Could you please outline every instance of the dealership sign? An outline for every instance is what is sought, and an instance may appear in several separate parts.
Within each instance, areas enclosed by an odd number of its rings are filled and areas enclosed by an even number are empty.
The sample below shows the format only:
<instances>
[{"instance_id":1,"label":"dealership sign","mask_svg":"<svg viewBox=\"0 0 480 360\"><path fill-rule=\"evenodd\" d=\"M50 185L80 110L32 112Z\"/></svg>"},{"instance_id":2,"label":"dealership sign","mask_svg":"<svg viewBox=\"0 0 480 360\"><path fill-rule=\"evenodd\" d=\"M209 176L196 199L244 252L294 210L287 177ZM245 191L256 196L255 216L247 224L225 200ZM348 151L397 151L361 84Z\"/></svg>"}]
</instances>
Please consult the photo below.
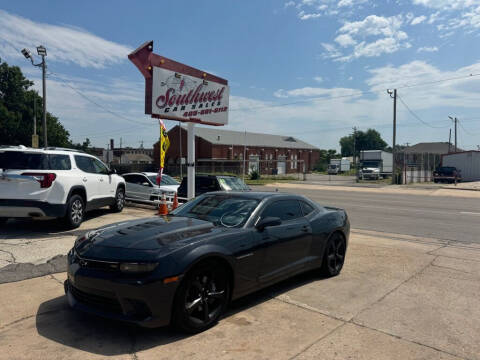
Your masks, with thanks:
<instances>
[{"instance_id":1,"label":"dealership sign","mask_svg":"<svg viewBox=\"0 0 480 360\"><path fill-rule=\"evenodd\" d=\"M145 78L145 112L155 118L174 120L212 125L224 125L228 124L229 94L228 81L219 77L153 53L153 42L147 42L129 55L129 59L136 65Z\"/></svg>"},{"instance_id":2,"label":"dealership sign","mask_svg":"<svg viewBox=\"0 0 480 360\"><path fill-rule=\"evenodd\" d=\"M164 115L182 118L196 118L205 123L227 124L228 120L229 90L227 85L220 84L213 81L209 81L158 67L153 67L152 113L160 116Z\"/></svg>"}]
</instances>

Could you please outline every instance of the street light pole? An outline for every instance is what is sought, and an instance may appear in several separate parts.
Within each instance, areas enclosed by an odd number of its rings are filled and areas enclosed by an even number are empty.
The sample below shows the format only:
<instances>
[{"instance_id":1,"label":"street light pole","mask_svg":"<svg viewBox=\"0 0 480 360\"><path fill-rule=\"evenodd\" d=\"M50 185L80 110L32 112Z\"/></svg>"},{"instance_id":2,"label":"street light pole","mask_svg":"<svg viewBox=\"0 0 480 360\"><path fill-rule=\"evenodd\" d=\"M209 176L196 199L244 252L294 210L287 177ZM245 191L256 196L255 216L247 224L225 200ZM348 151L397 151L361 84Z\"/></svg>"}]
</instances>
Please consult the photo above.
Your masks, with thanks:
<instances>
[{"instance_id":1,"label":"street light pole","mask_svg":"<svg viewBox=\"0 0 480 360\"><path fill-rule=\"evenodd\" d=\"M394 101L393 110L393 124L392 155L392 184L396 184L396 163L395 159L396 149L396 109L397 93L397 89L392 90L387 90L387 92Z\"/></svg>"},{"instance_id":2,"label":"street light pole","mask_svg":"<svg viewBox=\"0 0 480 360\"><path fill-rule=\"evenodd\" d=\"M37 47L37 51L38 55L42 57L42 62L37 64L34 63L33 55L29 50L25 48L21 50L21 51L25 58L30 60L32 64L37 67L42 67L42 76L43 98L43 125L44 147L48 147L47 132L47 124L46 119L47 115L46 104L46 63L45 58L47 54L46 48L41 45Z\"/></svg>"},{"instance_id":3,"label":"street light pole","mask_svg":"<svg viewBox=\"0 0 480 360\"><path fill-rule=\"evenodd\" d=\"M46 117L47 113L46 106L46 66L45 59L46 51L44 55L43 54L41 55L42 59L42 75L43 95L43 126L44 144L44 148L48 147L47 132L47 122Z\"/></svg>"},{"instance_id":4,"label":"street light pole","mask_svg":"<svg viewBox=\"0 0 480 360\"><path fill-rule=\"evenodd\" d=\"M458 121L457 117L448 116L454 123L454 136L455 140L454 151L456 154L457 150L457 125Z\"/></svg>"}]
</instances>

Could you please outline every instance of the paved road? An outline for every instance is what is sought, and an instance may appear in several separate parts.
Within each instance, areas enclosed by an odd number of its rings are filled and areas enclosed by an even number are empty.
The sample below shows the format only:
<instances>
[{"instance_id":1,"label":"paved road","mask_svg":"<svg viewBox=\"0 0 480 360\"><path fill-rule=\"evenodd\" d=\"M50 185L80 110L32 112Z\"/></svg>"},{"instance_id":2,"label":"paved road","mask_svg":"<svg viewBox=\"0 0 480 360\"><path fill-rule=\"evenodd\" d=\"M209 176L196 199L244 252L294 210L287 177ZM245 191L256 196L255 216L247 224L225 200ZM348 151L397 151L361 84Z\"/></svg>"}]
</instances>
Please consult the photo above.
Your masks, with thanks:
<instances>
[{"instance_id":1,"label":"paved road","mask_svg":"<svg viewBox=\"0 0 480 360\"><path fill-rule=\"evenodd\" d=\"M353 228L427 237L449 240L480 243L480 199L418 195L396 194L383 194L364 192L348 192L340 186L337 190L326 190L286 189L279 188L279 191L293 192L304 195L324 205L340 207L346 209L350 218L351 224ZM256 187L270 192L272 187Z\"/></svg>"}]
</instances>

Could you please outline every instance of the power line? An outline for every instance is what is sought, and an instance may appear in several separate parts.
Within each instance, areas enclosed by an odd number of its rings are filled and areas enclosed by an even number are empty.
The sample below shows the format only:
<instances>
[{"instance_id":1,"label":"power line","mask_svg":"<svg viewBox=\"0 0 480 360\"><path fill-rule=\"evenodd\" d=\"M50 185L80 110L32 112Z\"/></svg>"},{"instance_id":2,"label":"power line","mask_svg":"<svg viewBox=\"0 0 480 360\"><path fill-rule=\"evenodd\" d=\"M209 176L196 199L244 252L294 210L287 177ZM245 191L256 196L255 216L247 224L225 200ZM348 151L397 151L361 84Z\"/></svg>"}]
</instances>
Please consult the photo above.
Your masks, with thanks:
<instances>
[{"instance_id":1,"label":"power line","mask_svg":"<svg viewBox=\"0 0 480 360\"><path fill-rule=\"evenodd\" d=\"M91 98L84 94L82 92L71 85L65 80L63 79L58 75L54 73L50 72L49 74L53 76L61 81L66 85L73 90L79 95L88 101L107 112L115 116L123 119L130 122L145 126L151 126L151 125L140 121L128 118L120 114L113 111L102 105L91 99Z\"/></svg>"},{"instance_id":2,"label":"power line","mask_svg":"<svg viewBox=\"0 0 480 360\"><path fill-rule=\"evenodd\" d=\"M449 126L450 125L442 126L434 126L423 120L414 112L410 108L404 101L402 97L400 97L397 93L397 96L401 102L413 117L415 118L423 124L429 127L434 128L444 128Z\"/></svg>"},{"instance_id":3,"label":"power line","mask_svg":"<svg viewBox=\"0 0 480 360\"><path fill-rule=\"evenodd\" d=\"M472 136L476 136L480 135L480 133L476 132L473 132L469 131L466 129L465 128L459 120L458 123L463 130L466 134Z\"/></svg>"},{"instance_id":4,"label":"power line","mask_svg":"<svg viewBox=\"0 0 480 360\"><path fill-rule=\"evenodd\" d=\"M287 103L275 104L262 106L252 107L248 107L233 109L228 110L231 112L247 110L255 110L273 108L312 102L333 100L337 99L353 97L359 96L367 94L378 93L382 93L389 89L384 89L380 90L373 90L359 91L348 94L336 96L326 97L321 97L305 99ZM423 86L441 83L450 81L470 78L480 76L480 72L476 74L470 74L466 76L461 76L448 78L426 82L417 83L408 85L398 86L394 88L401 89L410 88Z\"/></svg>"}]
</instances>

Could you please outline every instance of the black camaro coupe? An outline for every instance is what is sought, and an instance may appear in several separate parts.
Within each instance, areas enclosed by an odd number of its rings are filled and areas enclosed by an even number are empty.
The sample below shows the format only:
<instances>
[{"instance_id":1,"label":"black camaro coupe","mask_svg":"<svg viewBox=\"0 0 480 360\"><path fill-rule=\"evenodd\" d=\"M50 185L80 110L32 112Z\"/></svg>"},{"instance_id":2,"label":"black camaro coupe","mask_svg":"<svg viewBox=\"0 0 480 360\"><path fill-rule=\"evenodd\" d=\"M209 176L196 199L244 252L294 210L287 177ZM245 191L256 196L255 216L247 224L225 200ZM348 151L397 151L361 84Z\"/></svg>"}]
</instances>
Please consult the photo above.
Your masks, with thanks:
<instances>
[{"instance_id":1,"label":"black camaro coupe","mask_svg":"<svg viewBox=\"0 0 480 360\"><path fill-rule=\"evenodd\" d=\"M278 193L256 192L215 192L202 195L180 207L167 216L128 221L91 231L78 238L68 255L68 279L64 282L69 305L79 310L148 327L157 327L172 323L184 331L193 332L203 331L216 323L230 301L304 271L320 268L325 276L336 276L342 269L348 243L350 225L345 210L321 206L302 196Z\"/></svg>"}]
</instances>

